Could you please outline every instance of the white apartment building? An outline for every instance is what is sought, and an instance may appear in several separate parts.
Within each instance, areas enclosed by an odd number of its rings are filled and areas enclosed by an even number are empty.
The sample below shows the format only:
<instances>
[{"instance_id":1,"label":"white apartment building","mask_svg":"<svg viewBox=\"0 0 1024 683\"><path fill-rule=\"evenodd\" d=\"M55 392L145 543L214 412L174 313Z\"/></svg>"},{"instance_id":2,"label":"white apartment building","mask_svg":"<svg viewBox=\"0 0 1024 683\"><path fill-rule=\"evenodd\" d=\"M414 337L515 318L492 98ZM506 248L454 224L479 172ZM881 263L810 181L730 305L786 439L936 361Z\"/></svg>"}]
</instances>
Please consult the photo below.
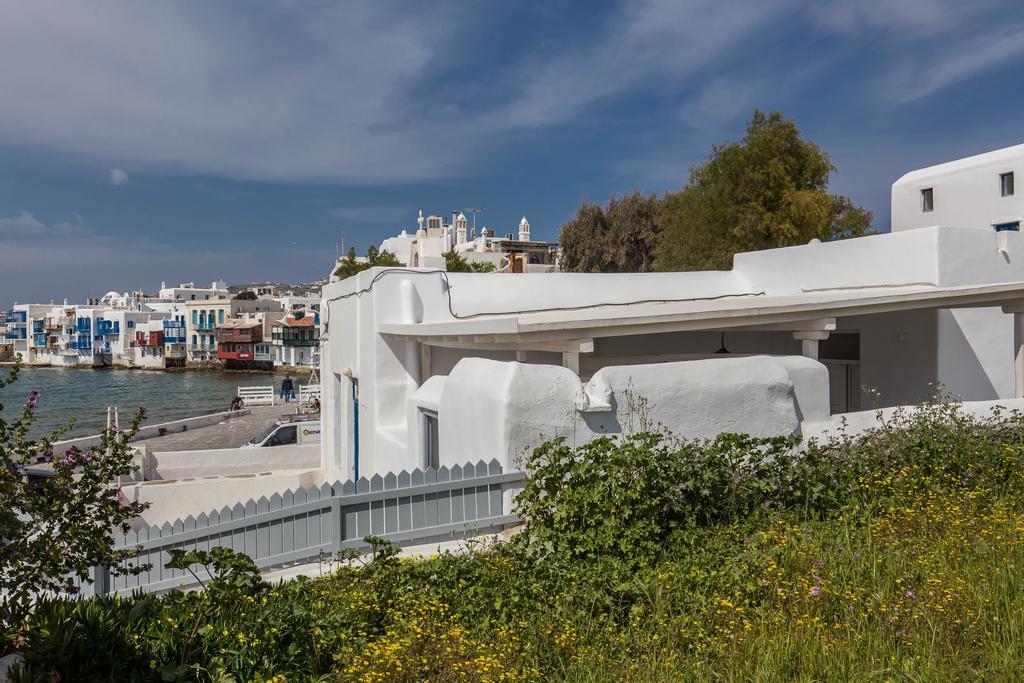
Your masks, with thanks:
<instances>
[{"instance_id":1,"label":"white apartment building","mask_svg":"<svg viewBox=\"0 0 1024 683\"><path fill-rule=\"evenodd\" d=\"M190 301L203 301L218 300L228 298L229 294L227 284L221 281L214 281L209 288L196 287L194 282L181 283L176 287L168 287L166 283L162 281L158 299L164 300L189 302Z\"/></svg>"}]
</instances>

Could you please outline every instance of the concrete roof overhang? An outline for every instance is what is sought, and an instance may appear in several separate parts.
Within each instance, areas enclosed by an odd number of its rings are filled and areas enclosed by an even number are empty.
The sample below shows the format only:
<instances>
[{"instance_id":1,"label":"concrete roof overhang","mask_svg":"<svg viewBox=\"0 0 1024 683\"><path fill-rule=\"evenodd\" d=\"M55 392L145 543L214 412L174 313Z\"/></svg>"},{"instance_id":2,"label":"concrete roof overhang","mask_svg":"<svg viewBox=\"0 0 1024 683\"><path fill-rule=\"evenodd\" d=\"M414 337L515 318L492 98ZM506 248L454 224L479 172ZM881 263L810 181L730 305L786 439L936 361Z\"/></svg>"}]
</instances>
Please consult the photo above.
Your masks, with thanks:
<instances>
[{"instance_id":1,"label":"concrete roof overhang","mask_svg":"<svg viewBox=\"0 0 1024 683\"><path fill-rule=\"evenodd\" d=\"M1024 301L1024 282L949 287L925 286L879 287L806 291L798 294L778 296L753 294L703 301L671 301L588 307L570 310L544 310L499 313L467 319L453 319L437 322L379 324L378 332L437 346L464 346L496 348L521 348L524 342L559 349L567 342L604 337L671 332L771 327L795 330L822 329L821 320L841 317L922 309L1015 306Z\"/></svg>"}]
</instances>

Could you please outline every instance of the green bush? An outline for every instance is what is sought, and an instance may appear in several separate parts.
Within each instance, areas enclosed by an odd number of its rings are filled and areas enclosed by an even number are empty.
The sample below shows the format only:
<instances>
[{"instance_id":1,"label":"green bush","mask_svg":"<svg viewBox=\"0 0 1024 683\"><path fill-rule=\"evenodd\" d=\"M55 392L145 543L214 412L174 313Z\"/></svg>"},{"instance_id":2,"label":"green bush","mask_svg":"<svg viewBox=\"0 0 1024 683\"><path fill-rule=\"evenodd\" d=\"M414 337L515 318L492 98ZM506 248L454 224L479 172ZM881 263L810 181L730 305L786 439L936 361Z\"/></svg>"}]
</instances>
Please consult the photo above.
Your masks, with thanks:
<instances>
[{"instance_id":1,"label":"green bush","mask_svg":"<svg viewBox=\"0 0 1024 683\"><path fill-rule=\"evenodd\" d=\"M205 591L113 599L47 599L38 604L25 634L26 660L17 680L98 680L374 681L823 680L1019 680L1024 674L1024 490L1024 424L1016 412L973 418L952 406L930 405L917 412L900 412L870 434L796 446L792 440L725 435L708 442L682 442L653 434L604 439L573 449L560 442L547 443L527 458L531 476L518 505L530 522L514 542L425 559L402 559L392 546L373 538L373 555L319 577L267 585L247 559L222 550L179 555L171 561L180 568L209 567Z\"/></svg>"}]
</instances>

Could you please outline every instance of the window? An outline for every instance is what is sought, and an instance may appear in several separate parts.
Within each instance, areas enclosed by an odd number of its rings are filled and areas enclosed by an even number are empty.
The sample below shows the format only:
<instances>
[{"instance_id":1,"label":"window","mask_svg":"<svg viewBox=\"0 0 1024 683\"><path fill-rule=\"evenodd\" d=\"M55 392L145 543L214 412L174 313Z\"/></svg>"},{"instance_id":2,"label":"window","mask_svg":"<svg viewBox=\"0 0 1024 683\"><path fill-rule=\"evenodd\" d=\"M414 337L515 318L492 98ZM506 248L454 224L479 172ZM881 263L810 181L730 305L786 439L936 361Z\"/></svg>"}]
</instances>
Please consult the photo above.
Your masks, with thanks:
<instances>
[{"instance_id":1,"label":"window","mask_svg":"<svg viewBox=\"0 0 1024 683\"><path fill-rule=\"evenodd\" d=\"M297 440L297 426L285 426L278 430L264 445L264 447L274 446L289 445L295 444Z\"/></svg>"},{"instance_id":2,"label":"window","mask_svg":"<svg viewBox=\"0 0 1024 683\"><path fill-rule=\"evenodd\" d=\"M1014 195L1014 172L1007 172L999 175L1000 185L1000 193L1002 197L1005 197Z\"/></svg>"},{"instance_id":3,"label":"window","mask_svg":"<svg viewBox=\"0 0 1024 683\"><path fill-rule=\"evenodd\" d=\"M1020 222L1018 221L1005 223L997 224L993 226L996 232L1013 231L1020 231Z\"/></svg>"},{"instance_id":4,"label":"window","mask_svg":"<svg viewBox=\"0 0 1024 683\"><path fill-rule=\"evenodd\" d=\"M192 337L192 346L193 348L197 347L198 344L197 335L193 334Z\"/></svg>"},{"instance_id":5,"label":"window","mask_svg":"<svg viewBox=\"0 0 1024 683\"><path fill-rule=\"evenodd\" d=\"M194 294L192 295L191 296L191 300L195 300L195 298L196 298Z\"/></svg>"},{"instance_id":6,"label":"window","mask_svg":"<svg viewBox=\"0 0 1024 683\"><path fill-rule=\"evenodd\" d=\"M223 309L218 310L218 322L222 324L223 322L224 324L225 317L225 313Z\"/></svg>"},{"instance_id":7,"label":"window","mask_svg":"<svg viewBox=\"0 0 1024 683\"><path fill-rule=\"evenodd\" d=\"M438 416L436 412L425 410L421 410L423 417L423 468L439 469L439 429Z\"/></svg>"},{"instance_id":8,"label":"window","mask_svg":"<svg viewBox=\"0 0 1024 683\"><path fill-rule=\"evenodd\" d=\"M932 212L934 208L933 188L921 189L922 212Z\"/></svg>"},{"instance_id":9,"label":"window","mask_svg":"<svg viewBox=\"0 0 1024 683\"><path fill-rule=\"evenodd\" d=\"M198 321L198 314L197 310L192 310L192 322L193 326L197 325Z\"/></svg>"},{"instance_id":10,"label":"window","mask_svg":"<svg viewBox=\"0 0 1024 683\"><path fill-rule=\"evenodd\" d=\"M129 328L133 328L135 324L133 320L128 320L127 323L127 327Z\"/></svg>"}]
</instances>

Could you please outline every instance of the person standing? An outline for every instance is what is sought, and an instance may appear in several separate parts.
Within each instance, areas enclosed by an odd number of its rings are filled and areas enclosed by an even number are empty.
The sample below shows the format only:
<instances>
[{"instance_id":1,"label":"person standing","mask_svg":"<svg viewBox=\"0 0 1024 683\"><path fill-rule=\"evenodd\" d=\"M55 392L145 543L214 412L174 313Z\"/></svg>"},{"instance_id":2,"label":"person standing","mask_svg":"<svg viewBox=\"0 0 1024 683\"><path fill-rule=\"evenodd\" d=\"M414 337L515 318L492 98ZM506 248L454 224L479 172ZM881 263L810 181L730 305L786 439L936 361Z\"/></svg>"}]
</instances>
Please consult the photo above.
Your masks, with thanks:
<instances>
[{"instance_id":1,"label":"person standing","mask_svg":"<svg viewBox=\"0 0 1024 683\"><path fill-rule=\"evenodd\" d=\"M293 381L289 373L284 379L282 383L281 392L286 403L290 403L294 387Z\"/></svg>"}]
</instances>

